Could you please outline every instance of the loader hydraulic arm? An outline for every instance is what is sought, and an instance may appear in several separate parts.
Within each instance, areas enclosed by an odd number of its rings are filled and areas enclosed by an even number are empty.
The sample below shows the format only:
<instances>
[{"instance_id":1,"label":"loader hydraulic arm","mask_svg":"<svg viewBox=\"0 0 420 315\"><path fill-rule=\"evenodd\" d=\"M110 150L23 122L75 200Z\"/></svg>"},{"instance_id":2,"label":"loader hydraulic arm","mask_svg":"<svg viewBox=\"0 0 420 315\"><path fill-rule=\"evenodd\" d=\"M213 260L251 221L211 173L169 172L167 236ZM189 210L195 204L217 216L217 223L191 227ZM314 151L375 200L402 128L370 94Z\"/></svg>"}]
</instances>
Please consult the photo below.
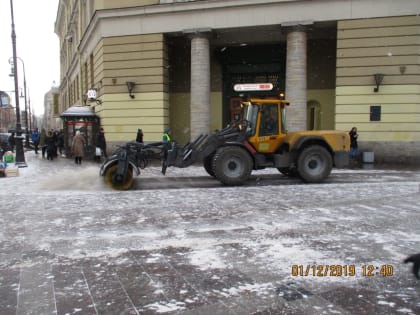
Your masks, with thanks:
<instances>
[{"instance_id":1,"label":"loader hydraulic arm","mask_svg":"<svg viewBox=\"0 0 420 315\"><path fill-rule=\"evenodd\" d=\"M174 167L183 168L187 167L195 163L202 160L216 151L220 147L224 145L228 142L233 142L242 141L245 139L246 127L247 123L242 123L240 124L230 125L223 129L217 131L211 135L199 135L194 141L187 143L184 147L180 147L175 143L171 143L170 147L167 150L166 157L163 162L162 169L162 173L165 174L167 167L174 166Z\"/></svg>"}]
</instances>

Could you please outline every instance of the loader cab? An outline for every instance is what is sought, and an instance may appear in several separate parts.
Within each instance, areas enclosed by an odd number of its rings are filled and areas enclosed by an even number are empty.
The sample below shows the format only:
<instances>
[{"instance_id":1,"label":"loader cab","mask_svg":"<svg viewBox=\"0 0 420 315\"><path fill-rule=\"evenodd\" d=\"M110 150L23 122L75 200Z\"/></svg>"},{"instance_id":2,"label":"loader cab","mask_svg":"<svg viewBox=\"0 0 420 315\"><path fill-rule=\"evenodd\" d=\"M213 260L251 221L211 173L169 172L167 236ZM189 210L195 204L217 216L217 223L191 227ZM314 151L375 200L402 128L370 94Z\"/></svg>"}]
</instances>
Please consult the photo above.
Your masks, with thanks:
<instances>
[{"instance_id":1,"label":"loader cab","mask_svg":"<svg viewBox=\"0 0 420 315\"><path fill-rule=\"evenodd\" d=\"M248 141L259 153L274 153L280 145L286 135L286 120L285 109L289 102L278 97L265 99L261 98L252 98L245 102L243 102L244 107L244 118L250 122L250 129L248 132Z\"/></svg>"}]
</instances>

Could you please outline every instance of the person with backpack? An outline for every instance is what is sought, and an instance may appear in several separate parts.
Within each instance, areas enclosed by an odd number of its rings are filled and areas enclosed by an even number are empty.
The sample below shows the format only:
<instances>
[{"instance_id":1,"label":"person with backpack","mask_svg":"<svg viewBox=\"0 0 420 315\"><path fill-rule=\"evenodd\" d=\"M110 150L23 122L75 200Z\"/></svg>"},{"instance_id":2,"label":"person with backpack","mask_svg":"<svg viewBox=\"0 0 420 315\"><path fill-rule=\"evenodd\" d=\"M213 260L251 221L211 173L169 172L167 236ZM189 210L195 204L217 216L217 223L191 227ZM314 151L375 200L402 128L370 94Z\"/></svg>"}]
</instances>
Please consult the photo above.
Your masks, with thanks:
<instances>
[{"instance_id":1,"label":"person with backpack","mask_svg":"<svg viewBox=\"0 0 420 315\"><path fill-rule=\"evenodd\" d=\"M33 142L35 154L38 154L38 149L40 138L40 136L38 128L36 128L32 131L31 138L32 142Z\"/></svg>"}]
</instances>

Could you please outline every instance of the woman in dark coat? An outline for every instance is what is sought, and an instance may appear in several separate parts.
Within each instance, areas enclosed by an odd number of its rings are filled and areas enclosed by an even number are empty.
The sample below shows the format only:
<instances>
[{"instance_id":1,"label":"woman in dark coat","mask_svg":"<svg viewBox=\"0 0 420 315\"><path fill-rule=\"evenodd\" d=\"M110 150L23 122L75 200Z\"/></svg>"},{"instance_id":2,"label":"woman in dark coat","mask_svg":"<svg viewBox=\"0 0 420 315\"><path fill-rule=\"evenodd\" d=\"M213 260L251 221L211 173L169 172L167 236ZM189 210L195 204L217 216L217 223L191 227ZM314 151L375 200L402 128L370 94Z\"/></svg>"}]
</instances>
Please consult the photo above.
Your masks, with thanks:
<instances>
[{"instance_id":1,"label":"woman in dark coat","mask_svg":"<svg viewBox=\"0 0 420 315\"><path fill-rule=\"evenodd\" d=\"M358 146L357 137L358 139L357 128L355 127L353 127L349 133L350 137L350 157L352 158L356 158L358 150Z\"/></svg>"},{"instance_id":2,"label":"woman in dark coat","mask_svg":"<svg viewBox=\"0 0 420 315\"><path fill-rule=\"evenodd\" d=\"M8 142L10 151L14 152L15 142L15 134L16 133L12 132L8 139Z\"/></svg>"},{"instance_id":3,"label":"woman in dark coat","mask_svg":"<svg viewBox=\"0 0 420 315\"><path fill-rule=\"evenodd\" d=\"M137 132L136 138L136 142L141 143L143 143L143 133L142 129L139 128Z\"/></svg>"},{"instance_id":4,"label":"woman in dark coat","mask_svg":"<svg viewBox=\"0 0 420 315\"><path fill-rule=\"evenodd\" d=\"M100 129L96 136L96 146L100 148L101 150L101 152L104 156L105 158L109 157L107 155L107 151L106 146L107 148L106 141L104 131L103 127L102 129L101 127ZM100 160L100 155L99 158Z\"/></svg>"},{"instance_id":5,"label":"woman in dark coat","mask_svg":"<svg viewBox=\"0 0 420 315\"><path fill-rule=\"evenodd\" d=\"M51 131L50 130L45 138L45 142L47 157L47 159L52 161L53 159L56 155L56 151L55 140Z\"/></svg>"}]
</instances>

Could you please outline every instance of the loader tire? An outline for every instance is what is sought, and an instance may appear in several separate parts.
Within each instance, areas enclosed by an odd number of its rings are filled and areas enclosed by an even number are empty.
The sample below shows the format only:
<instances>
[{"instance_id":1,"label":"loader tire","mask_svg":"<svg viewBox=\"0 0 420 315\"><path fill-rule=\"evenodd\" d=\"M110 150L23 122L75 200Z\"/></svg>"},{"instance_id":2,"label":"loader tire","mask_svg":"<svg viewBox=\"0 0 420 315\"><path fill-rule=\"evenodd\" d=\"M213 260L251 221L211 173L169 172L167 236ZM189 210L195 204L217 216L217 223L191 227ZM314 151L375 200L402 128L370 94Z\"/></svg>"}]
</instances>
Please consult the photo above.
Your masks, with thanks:
<instances>
[{"instance_id":1,"label":"loader tire","mask_svg":"<svg viewBox=\"0 0 420 315\"><path fill-rule=\"evenodd\" d=\"M133 183L133 170L131 166L128 167L128 171L127 175L125 179L120 179L116 177L117 168L119 163L115 163L107 168L104 174L104 179L106 184L110 187L117 190L127 190L131 188Z\"/></svg>"},{"instance_id":2,"label":"loader tire","mask_svg":"<svg viewBox=\"0 0 420 315\"><path fill-rule=\"evenodd\" d=\"M214 154L211 155L207 157L203 160L203 164L204 168L209 175L213 177L215 177L215 173L213 167L213 162Z\"/></svg>"},{"instance_id":3,"label":"loader tire","mask_svg":"<svg viewBox=\"0 0 420 315\"><path fill-rule=\"evenodd\" d=\"M213 159L213 169L215 173L215 177L221 182L225 185L232 186L239 185L243 185L250 175L252 170L252 159L248 153L243 149L239 147L223 147L218 149Z\"/></svg>"},{"instance_id":4,"label":"loader tire","mask_svg":"<svg viewBox=\"0 0 420 315\"><path fill-rule=\"evenodd\" d=\"M312 145L303 149L301 153L299 154L297 162L297 170L299 175L304 182L313 183L317 183L321 182L327 178L331 172L332 168L332 159L331 155L327 149L319 145Z\"/></svg>"}]
</instances>

